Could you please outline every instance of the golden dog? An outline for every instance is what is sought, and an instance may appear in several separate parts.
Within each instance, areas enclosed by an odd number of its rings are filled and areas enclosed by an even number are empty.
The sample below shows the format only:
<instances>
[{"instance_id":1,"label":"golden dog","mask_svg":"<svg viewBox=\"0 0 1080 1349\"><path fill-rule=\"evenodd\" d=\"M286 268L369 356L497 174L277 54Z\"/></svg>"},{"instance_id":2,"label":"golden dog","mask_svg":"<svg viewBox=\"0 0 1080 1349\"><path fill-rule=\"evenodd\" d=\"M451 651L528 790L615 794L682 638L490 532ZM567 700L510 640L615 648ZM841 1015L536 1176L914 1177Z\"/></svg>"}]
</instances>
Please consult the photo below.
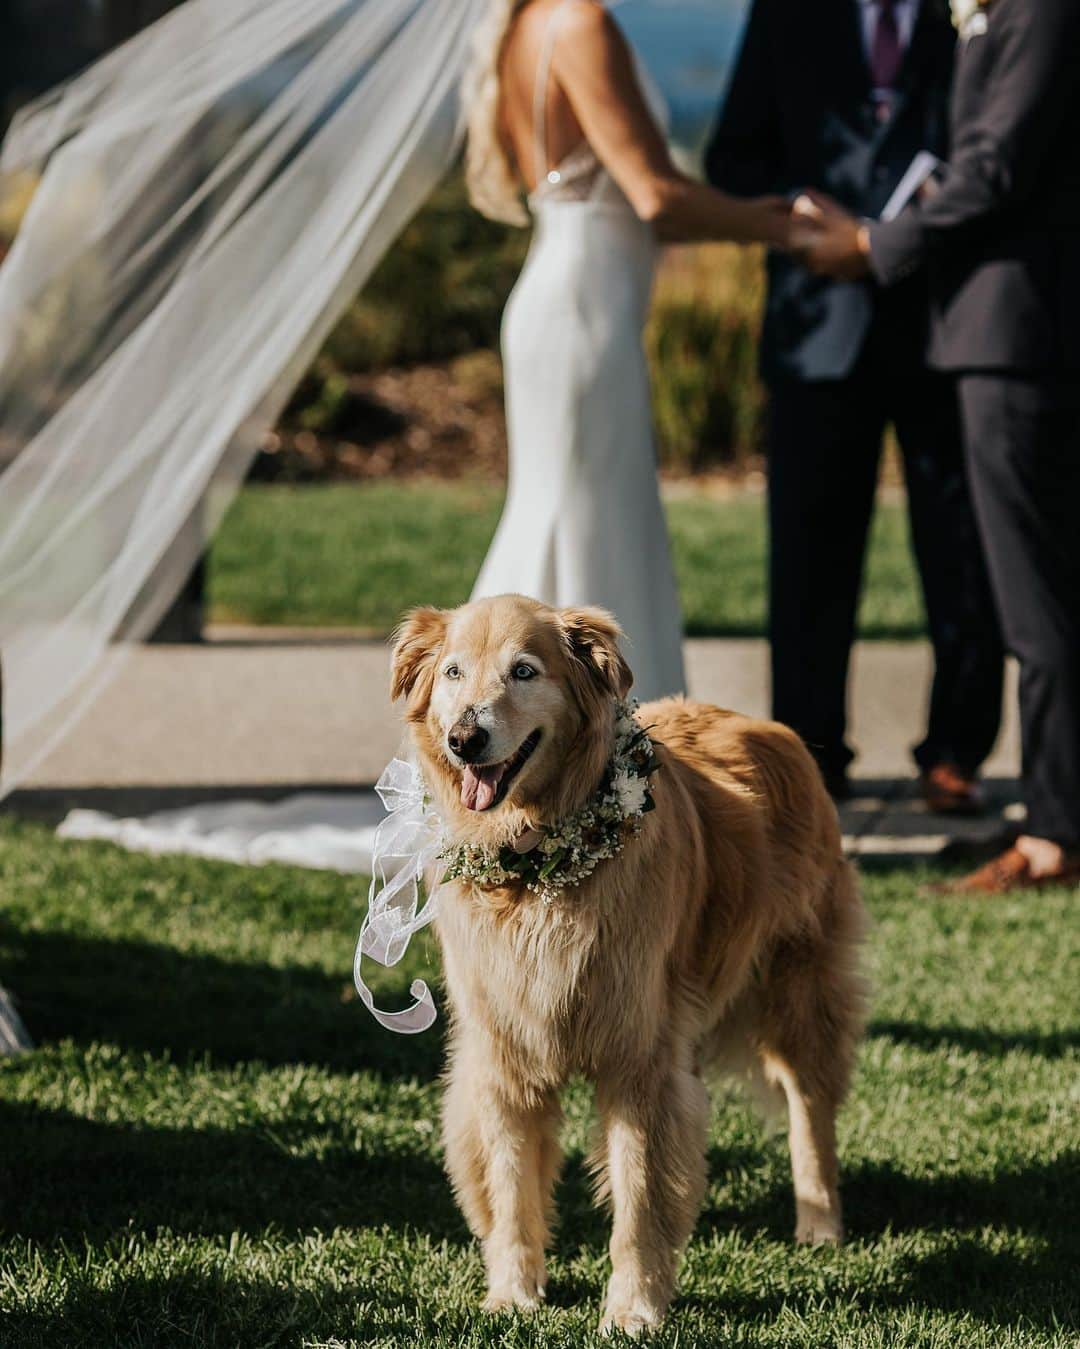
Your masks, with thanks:
<instances>
[{"instance_id":1,"label":"golden dog","mask_svg":"<svg viewBox=\"0 0 1080 1349\"><path fill-rule=\"evenodd\" d=\"M702 1075L711 1066L750 1072L787 1107L799 1242L838 1242L842 1234L834 1127L861 1029L863 996L856 965L864 915L851 868L843 858L837 816L811 757L790 730L680 698L641 707L661 767L652 780L656 808L641 819L639 832L581 883L548 901L520 885L447 884L437 922L452 1013L443 1135L450 1179L471 1229L482 1242L488 1281L487 1309L535 1306L545 1287L545 1250L558 1162L559 1090L575 1072L594 1082L602 1130L594 1163L614 1213L604 1325L635 1333L659 1323L673 1294L678 1258L695 1222L704 1189L708 1107ZM393 659L393 695L407 698L406 717L428 788L455 841L524 850L548 827L578 811L602 782L613 750L616 704L633 682L612 617L597 609L556 610L518 596L506 596L451 611L415 610L399 629Z\"/></svg>"}]
</instances>

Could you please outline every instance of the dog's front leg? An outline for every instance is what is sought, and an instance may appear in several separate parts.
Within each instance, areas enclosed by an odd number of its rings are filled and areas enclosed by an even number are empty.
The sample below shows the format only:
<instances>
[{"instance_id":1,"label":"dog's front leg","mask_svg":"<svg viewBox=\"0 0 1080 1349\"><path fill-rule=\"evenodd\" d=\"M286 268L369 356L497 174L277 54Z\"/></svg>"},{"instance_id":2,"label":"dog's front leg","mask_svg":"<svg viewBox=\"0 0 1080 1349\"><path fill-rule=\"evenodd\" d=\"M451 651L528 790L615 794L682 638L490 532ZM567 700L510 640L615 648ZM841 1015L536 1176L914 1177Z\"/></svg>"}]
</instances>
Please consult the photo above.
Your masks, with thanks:
<instances>
[{"instance_id":1,"label":"dog's front leg","mask_svg":"<svg viewBox=\"0 0 1080 1349\"><path fill-rule=\"evenodd\" d=\"M504 1083L497 1083L483 1070L491 1061L480 1051L455 1055L444 1103L444 1134L449 1174L471 1229L482 1240L488 1283L485 1310L496 1311L512 1306L533 1308L544 1295L546 1278L544 1254L553 1187L559 1163L556 1135L560 1113L555 1093L542 1093L512 1101Z\"/></svg>"},{"instance_id":2,"label":"dog's front leg","mask_svg":"<svg viewBox=\"0 0 1080 1349\"><path fill-rule=\"evenodd\" d=\"M605 1331L618 1328L634 1336L660 1323L673 1294L678 1260L698 1214L705 1184L705 1153L708 1111L704 1085L693 1072L666 1067L660 1071L654 1062L623 1078L618 1086L603 1085L597 1094L604 1128L604 1170L611 1197L614 1222L610 1249L612 1269L601 1328Z\"/></svg>"},{"instance_id":3,"label":"dog's front leg","mask_svg":"<svg viewBox=\"0 0 1080 1349\"><path fill-rule=\"evenodd\" d=\"M484 1308L493 1312L511 1306L534 1307L546 1291L545 1248L548 1237L548 1218L558 1158L555 1136L558 1117L558 1103L553 1097L529 1106L511 1105L498 1090L488 1090L478 1100L492 1222L483 1246L489 1286Z\"/></svg>"}]
</instances>

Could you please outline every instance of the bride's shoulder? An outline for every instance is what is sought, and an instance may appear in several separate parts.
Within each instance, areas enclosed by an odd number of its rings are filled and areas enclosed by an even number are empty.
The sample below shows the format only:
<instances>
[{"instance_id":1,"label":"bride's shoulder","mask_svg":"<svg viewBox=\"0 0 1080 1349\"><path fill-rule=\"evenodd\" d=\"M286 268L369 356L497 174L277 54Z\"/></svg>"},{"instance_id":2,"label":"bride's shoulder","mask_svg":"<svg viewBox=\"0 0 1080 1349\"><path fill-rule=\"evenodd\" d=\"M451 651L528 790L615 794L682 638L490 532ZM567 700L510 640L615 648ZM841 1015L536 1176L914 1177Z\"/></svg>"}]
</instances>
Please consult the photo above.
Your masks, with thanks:
<instances>
[{"instance_id":1,"label":"bride's shoulder","mask_svg":"<svg viewBox=\"0 0 1080 1349\"><path fill-rule=\"evenodd\" d=\"M555 8L560 9L560 37L565 46L585 54L587 50L599 47L623 46L625 41L621 28L604 0L564 0Z\"/></svg>"},{"instance_id":2,"label":"bride's shoulder","mask_svg":"<svg viewBox=\"0 0 1080 1349\"><path fill-rule=\"evenodd\" d=\"M604 0L561 0L561 4L557 2L556 9L562 9L562 25L567 30L582 33L599 33L618 28L616 22Z\"/></svg>"}]
</instances>

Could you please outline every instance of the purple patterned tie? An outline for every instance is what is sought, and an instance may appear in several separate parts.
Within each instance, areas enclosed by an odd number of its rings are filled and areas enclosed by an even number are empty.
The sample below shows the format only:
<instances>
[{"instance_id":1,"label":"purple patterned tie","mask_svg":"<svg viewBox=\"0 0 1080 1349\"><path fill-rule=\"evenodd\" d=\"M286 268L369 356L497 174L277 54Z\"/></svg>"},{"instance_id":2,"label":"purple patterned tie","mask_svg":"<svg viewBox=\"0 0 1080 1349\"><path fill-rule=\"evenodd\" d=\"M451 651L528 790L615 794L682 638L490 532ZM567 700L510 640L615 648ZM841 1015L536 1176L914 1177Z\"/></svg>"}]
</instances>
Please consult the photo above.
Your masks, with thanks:
<instances>
[{"instance_id":1,"label":"purple patterned tie","mask_svg":"<svg viewBox=\"0 0 1080 1349\"><path fill-rule=\"evenodd\" d=\"M879 10L870 55L871 72L874 86L876 90L890 90L896 87L903 55L895 9L896 0L874 0Z\"/></svg>"}]
</instances>

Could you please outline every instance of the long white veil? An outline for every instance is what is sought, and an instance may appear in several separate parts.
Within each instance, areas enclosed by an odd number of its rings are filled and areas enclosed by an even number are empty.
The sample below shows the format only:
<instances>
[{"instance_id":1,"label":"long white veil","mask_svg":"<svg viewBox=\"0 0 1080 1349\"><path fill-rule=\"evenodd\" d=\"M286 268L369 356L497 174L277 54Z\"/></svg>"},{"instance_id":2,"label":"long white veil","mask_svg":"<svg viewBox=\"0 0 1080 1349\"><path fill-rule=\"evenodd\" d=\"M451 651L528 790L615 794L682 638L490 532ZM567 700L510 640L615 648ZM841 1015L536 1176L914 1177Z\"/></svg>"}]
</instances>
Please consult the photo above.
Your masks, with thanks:
<instances>
[{"instance_id":1,"label":"long white veil","mask_svg":"<svg viewBox=\"0 0 1080 1349\"><path fill-rule=\"evenodd\" d=\"M83 708L129 643L143 636L165 612L243 477L255 450L342 310L452 162L460 137L459 87L473 29L486 0L188 0L182 7L20 116L2 148L0 190L45 167L26 218L0 273L0 634L4 754L0 796L21 782Z\"/></svg>"}]
</instances>

